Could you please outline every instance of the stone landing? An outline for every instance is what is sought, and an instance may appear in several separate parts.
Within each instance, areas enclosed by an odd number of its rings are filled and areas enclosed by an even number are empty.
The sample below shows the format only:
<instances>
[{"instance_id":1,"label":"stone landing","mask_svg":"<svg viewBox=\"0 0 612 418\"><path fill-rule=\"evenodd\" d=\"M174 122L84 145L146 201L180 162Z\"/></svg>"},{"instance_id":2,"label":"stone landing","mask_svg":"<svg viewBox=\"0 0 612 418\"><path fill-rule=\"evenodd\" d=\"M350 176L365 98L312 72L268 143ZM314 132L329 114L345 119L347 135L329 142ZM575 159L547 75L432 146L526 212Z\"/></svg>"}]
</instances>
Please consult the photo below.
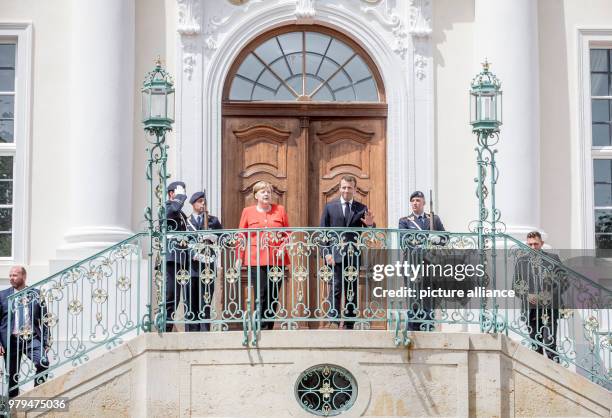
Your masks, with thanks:
<instances>
[{"instance_id":1,"label":"stone landing","mask_svg":"<svg viewBox=\"0 0 612 418\"><path fill-rule=\"evenodd\" d=\"M68 396L70 400L70 413L52 413L44 416L138 417L314 417L301 408L294 394L296 380L301 372L312 366L324 363L342 366L353 374L359 387L356 402L341 417L373 417L472 416L495 417L530 416L611 416L612 396L609 392L502 335L459 333L414 333L410 348L393 346L391 332L380 331L305 330L301 331L263 331L258 347L244 348L241 344L242 332L150 334L142 335L26 393L25 397L46 397Z\"/></svg>"}]
</instances>

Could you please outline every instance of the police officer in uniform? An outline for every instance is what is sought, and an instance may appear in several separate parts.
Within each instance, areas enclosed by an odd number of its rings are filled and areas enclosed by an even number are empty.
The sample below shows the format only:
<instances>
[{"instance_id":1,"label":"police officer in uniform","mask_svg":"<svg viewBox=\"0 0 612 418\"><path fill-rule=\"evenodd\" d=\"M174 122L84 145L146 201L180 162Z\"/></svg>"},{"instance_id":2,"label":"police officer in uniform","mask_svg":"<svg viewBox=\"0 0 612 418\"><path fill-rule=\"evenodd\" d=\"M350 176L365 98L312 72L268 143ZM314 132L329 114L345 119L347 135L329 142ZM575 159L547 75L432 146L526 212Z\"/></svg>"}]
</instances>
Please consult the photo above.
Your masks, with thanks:
<instances>
[{"instance_id":1,"label":"police officer in uniform","mask_svg":"<svg viewBox=\"0 0 612 418\"><path fill-rule=\"evenodd\" d=\"M166 311L166 332L172 331L173 324L168 322L173 319L173 315L176 309L176 302L177 289L179 285L177 282L177 274L181 279L185 276L189 277L189 264L187 248L182 245L179 240L170 238L167 242L166 255L166 288L165 295L166 299L165 303ZM166 218L168 231L186 231L188 218L182 210L187 197L185 183L180 181L176 181L169 184L167 188L168 199L165 203Z\"/></svg>"},{"instance_id":2,"label":"police officer in uniform","mask_svg":"<svg viewBox=\"0 0 612 418\"><path fill-rule=\"evenodd\" d=\"M431 230L440 231L445 231L444 226L439 216L434 214L432 219L431 213L425 213L425 195L420 191L415 191L410 196L410 205L412 211L410 215L399 219L399 229L411 230L411 233L401 234L400 237L401 242L399 247L403 249L411 264L420 264L425 261L424 252L423 248L430 244L441 246L446 243L447 237L436 235L418 234L419 231L427 231ZM417 298L410 301L410 318L414 320L409 322L409 329L413 331L424 331L433 330L433 324L429 321L433 321L433 301L427 298L421 299ZM419 290L426 287L431 284L431 278L423 276L411 283L411 287L417 291L417 296Z\"/></svg>"},{"instance_id":3,"label":"police officer in uniform","mask_svg":"<svg viewBox=\"0 0 612 418\"><path fill-rule=\"evenodd\" d=\"M189 289L189 310L185 317L189 321L194 321L210 319L213 302L214 285L216 274L215 264L218 256L215 246L218 239L217 234L199 234L189 240L195 243L204 244L203 249L200 245L199 250L191 249L191 281ZM208 214L205 190L193 194L190 199L193 211L187 222L187 231L218 230L223 228L218 218ZM186 331L209 331L210 323L186 323Z\"/></svg>"}]
</instances>

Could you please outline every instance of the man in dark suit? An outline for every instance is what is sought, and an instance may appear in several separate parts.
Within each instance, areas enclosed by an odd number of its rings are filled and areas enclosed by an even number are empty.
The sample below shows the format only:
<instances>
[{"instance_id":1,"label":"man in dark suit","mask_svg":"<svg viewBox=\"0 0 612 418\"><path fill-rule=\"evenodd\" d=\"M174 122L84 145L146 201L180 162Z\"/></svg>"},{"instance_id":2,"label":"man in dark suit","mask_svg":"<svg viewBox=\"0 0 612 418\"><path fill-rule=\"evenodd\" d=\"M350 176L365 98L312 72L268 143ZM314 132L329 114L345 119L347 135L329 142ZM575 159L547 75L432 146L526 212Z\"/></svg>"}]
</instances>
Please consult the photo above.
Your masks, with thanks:
<instances>
[{"instance_id":1,"label":"man in dark suit","mask_svg":"<svg viewBox=\"0 0 612 418\"><path fill-rule=\"evenodd\" d=\"M334 246L333 250L324 254L326 264L334 269L334 277L330 287L328 300L329 306L329 317L337 318L341 308L341 293L344 294L345 303L344 310L346 318L354 318L357 302L357 294L360 259L359 255L350 255L347 249L351 249L350 244L342 247ZM321 215L320 227L348 228L375 227L374 216L365 205L353 199L356 189L357 181L354 176L346 175L340 181L340 198L327 203ZM358 239L358 234L354 232L339 232L337 239L346 243L355 243ZM346 329L353 329L354 321L345 321ZM329 327L338 328L338 322L332 321Z\"/></svg>"},{"instance_id":2,"label":"man in dark suit","mask_svg":"<svg viewBox=\"0 0 612 418\"><path fill-rule=\"evenodd\" d=\"M530 337L533 342L537 352L541 354L545 353L550 360L558 361L556 337L558 327L559 311L562 307L564 294L569 286L566 273L557 254L546 252L542 250L544 242L541 235L538 231L533 231L527 234L527 245L537 252L524 254L517 258L513 281L513 289L521 301L521 313L527 325ZM538 253L550 257L554 262L538 257Z\"/></svg>"},{"instance_id":3,"label":"man in dark suit","mask_svg":"<svg viewBox=\"0 0 612 418\"><path fill-rule=\"evenodd\" d=\"M166 254L166 288L165 292L166 322L166 332L172 331L173 326L172 322L177 302L176 298L178 286L184 286L190 279L189 262L188 258L189 256L187 247L182 241L175 238L171 238L167 240ZM169 184L167 188L168 199L165 203L166 218L168 231L187 231L187 216L183 213L182 208L187 198L185 182L176 181Z\"/></svg>"},{"instance_id":4,"label":"man in dark suit","mask_svg":"<svg viewBox=\"0 0 612 418\"><path fill-rule=\"evenodd\" d=\"M38 376L34 379L34 385L37 386L46 380L46 371L48 364L46 353L49 347L49 332L42 319L45 314L45 306L38 289L26 289L27 272L23 266L15 266L10 269L9 276L11 287L0 292L0 354L4 355L5 365L10 374L9 387L14 386L9 392L9 397L13 398L19 394L19 388L17 387L19 372L22 356L26 355L33 363ZM9 306L9 296L25 289L22 296L12 300L13 306ZM9 309L11 313L11 330L8 329L8 323Z\"/></svg>"},{"instance_id":5,"label":"man in dark suit","mask_svg":"<svg viewBox=\"0 0 612 418\"><path fill-rule=\"evenodd\" d=\"M420 191L415 191L410 196L410 205L412 211L410 215L399 219L399 229L411 230L412 233L400 234L400 247L410 259L411 264L419 264L426 261L426 248L428 243L438 246L444 245L448 239L444 236L419 234L418 231L445 231L444 226L439 216L428 214L424 212L426 203L424 194ZM410 300L410 315L413 320L408 323L409 330L416 331L426 331L433 330L433 300L429 298L415 300ZM431 277L421 276L408 285L418 293L420 289L426 288L431 281Z\"/></svg>"},{"instance_id":6,"label":"man in dark suit","mask_svg":"<svg viewBox=\"0 0 612 418\"><path fill-rule=\"evenodd\" d=\"M195 321L210 319L213 305L213 299L216 270L217 252L214 246L218 238L215 233L208 234L199 234L189 240L199 247L198 249L192 247L190 254L191 258L191 282L189 288L189 311L186 315L187 320ZM206 196L205 191L193 193L190 199L193 211L187 222L187 231L218 230L223 228L218 218L208 214ZM186 331L210 331L210 323L186 323Z\"/></svg>"}]
</instances>

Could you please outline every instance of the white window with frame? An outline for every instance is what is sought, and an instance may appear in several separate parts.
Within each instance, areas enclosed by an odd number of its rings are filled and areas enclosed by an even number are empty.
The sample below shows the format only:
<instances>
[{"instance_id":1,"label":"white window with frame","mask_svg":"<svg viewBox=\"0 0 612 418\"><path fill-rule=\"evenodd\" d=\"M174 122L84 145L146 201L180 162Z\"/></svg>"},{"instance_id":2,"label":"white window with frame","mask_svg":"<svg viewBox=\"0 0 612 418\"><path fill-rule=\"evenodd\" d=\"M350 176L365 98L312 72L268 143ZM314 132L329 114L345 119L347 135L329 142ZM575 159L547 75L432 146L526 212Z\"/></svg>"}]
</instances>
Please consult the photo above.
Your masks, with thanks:
<instances>
[{"instance_id":1,"label":"white window with frame","mask_svg":"<svg viewBox=\"0 0 612 418\"><path fill-rule=\"evenodd\" d=\"M31 45L31 23L0 23L0 264L27 263L27 247L28 229L27 225L29 172L28 167L30 112Z\"/></svg>"},{"instance_id":2,"label":"white window with frame","mask_svg":"<svg viewBox=\"0 0 612 418\"><path fill-rule=\"evenodd\" d=\"M612 250L612 46L607 48L601 47L590 47L591 113L591 155L593 167L594 227L595 249L600 250ZM605 251L607 257L610 251Z\"/></svg>"},{"instance_id":3,"label":"white window with frame","mask_svg":"<svg viewBox=\"0 0 612 418\"><path fill-rule=\"evenodd\" d=\"M13 249L13 219L14 203L13 199L14 185L14 168L16 149L14 132L15 112L15 67L16 43L4 41L0 45L0 165L0 258L12 258L14 254Z\"/></svg>"}]
</instances>

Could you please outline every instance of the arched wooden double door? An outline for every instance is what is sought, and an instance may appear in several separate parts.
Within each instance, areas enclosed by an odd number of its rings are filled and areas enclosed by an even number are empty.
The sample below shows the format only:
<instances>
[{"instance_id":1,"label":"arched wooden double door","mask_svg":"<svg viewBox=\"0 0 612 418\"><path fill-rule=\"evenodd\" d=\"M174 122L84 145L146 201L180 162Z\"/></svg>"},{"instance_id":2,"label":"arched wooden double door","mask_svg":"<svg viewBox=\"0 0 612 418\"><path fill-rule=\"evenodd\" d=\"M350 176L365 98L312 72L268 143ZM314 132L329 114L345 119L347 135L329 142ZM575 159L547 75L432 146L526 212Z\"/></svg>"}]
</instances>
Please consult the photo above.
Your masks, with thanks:
<instances>
[{"instance_id":1,"label":"arched wooden double door","mask_svg":"<svg viewBox=\"0 0 612 418\"><path fill-rule=\"evenodd\" d=\"M343 175L354 175L358 180L356 198L366 204L374 214L378 225L386 225L386 150L385 141L387 106L384 102L384 90L380 76L371 59L359 45L344 35L325 27L311 26L287 26L261 36L243 50L230 70L224 89L223 118L223 190L222 213L224 225L236 227L243 207L254 204L251 187L258 181L265 180L274 186L275 201L286 207L291 226L318 226L324 204L337 197L339 181Z\"/></svg>"},{"instance_id":2,"label":"arched wooden double door","mask_svg":"<svg viewBox=\"0 0 612 418\"><path fill-rule=\"evenodd\" d=\"M387 226L386 169L386 119L387 111L381 79L373 63L361 47L343 35L327 28L291 26L278 29L255 40L240 54L230 71L224 88L222 165L223 175L222 221L226 228L237 228L243 207L255 204L252 194L253 187L258 181L265 180L273 185L274 201L286 207L291 227L318 227L324 205L339 196L339 183L342 176L351 174L357 178L356 199L366 204L374 214L377 226ZM284 291L292 292L287 285Z\"/></svg>"}]
</instances>

